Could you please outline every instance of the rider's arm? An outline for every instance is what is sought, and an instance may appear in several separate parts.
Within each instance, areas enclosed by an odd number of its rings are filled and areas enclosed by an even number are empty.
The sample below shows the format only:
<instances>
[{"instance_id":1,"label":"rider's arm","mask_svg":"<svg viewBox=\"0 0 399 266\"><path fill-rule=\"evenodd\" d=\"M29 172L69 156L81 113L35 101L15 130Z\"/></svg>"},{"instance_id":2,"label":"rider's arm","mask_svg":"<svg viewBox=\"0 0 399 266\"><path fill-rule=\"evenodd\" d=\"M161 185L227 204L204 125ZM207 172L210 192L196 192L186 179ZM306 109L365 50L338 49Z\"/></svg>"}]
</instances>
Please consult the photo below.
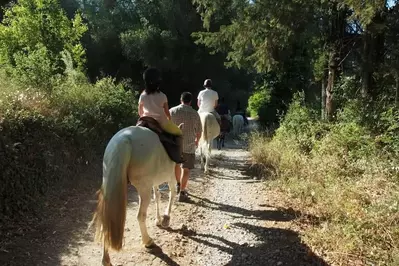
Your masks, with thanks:
<instances>
[{"instance_id":1,"label":"rider's arm","mask_svg":"<svg viewBox=\"0 0 399 266\"><path fill-rule=\"evenodd\" d=\"M164 109L164 111L168 119L171 120L171 116L169 110L168 104L169 103L165 102L163 107Z\"/></svg>"},{"instance_id":2,"label":"rider's arm","mask_svg":"<svg viewBox=\"0 0 399 266\"><path fill-rule=\"evenodd\" d=\"M201 100L199 99L198 98L197 103L198 108L199 108L201 104Z\"/></svg>"},{"instance_id":3,"label":"rider's arm","mask_svg":"<svg viewBox=\"0 0 399 266\"><path fill-rule=\"evenodd\" d=\"M138 110L139 108L138 112L140 117L143 115L144 111L143 108L144 110L143 106L143 103L141 102L140 101L139 106Z\"/></svg>"},{"instance_id":4,"label":"rider's arm","mask_svg":"<svg viewBox=\"0 0 399 266\"><path fill-rule=\"evenodd\" d=\"M195 142L196 146L198 146L198 143L201 137L201 133L202 135L201 131L200 133L196 133L196 137Z\"/></svg>"}]
</instances>

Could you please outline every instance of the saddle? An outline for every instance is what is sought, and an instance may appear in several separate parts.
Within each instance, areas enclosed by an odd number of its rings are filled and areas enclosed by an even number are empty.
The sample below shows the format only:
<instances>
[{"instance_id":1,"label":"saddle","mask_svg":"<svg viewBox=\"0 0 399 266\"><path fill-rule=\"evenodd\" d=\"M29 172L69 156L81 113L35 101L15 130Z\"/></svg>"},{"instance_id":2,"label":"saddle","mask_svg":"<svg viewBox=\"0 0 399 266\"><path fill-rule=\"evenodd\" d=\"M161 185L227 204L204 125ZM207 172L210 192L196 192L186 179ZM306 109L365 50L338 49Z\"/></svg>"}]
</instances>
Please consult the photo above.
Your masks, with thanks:
<instances>
[{"instance_id":1,"label":"saddle","mask_svg":"<svg viewBox=\"0 0 399 266\"><path fill-rule=\"evenodd\" d=\"M151 117L144 117L139 118L136 124L136 126L144 127L149 129L157 134L162 144L171 160L177 163L182 163L183 161L181 157L180 148L181 144L181 136L172 135L164 131L158 122L158 121Z\"/></svg>"}]
</instances>

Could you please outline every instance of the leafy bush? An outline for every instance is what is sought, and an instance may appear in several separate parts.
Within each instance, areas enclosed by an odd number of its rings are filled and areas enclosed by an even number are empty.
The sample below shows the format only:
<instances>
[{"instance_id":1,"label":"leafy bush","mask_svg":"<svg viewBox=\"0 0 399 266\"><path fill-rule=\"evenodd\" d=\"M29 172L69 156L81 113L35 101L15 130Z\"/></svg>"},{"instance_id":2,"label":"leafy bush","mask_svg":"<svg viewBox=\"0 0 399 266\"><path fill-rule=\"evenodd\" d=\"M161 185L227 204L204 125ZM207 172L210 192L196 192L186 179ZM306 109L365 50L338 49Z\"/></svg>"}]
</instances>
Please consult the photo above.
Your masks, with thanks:
<instances>
[{"instance_id":1,"label":"leafy bush","mask_svg":"<svg viewBox=\"0 0 399 266\"><path fill-rule=\"evenodd\" d=\"M271 139L258 134L252 137L250 149L255 162L263 167L266 173L275 180L269 182L271 188L278 187L290 196L290 202L303 212L312 214L320 218L319 223L315 223L304 232L306 242L324 255L330 263L343 264L351 264L355 259L363 264L372 263L380 265L393 265L398 261L396 244L399 240L399 188L398 158L394 150L397 146L398 114L393 107L377 114L381 119L379 128L380 134L375 137L376 129L370 129L364 119L366 113L364 107L357 101L348 101L338 113L336 123L327 124L317 120L312 110L305 107L302 97L296 96L274 137ZM383 142L385 149L380 149L379 142Z\"/></svg>"},{"instance_id":2,"label":"leafy bush","mask_svg":"<svg viewBox=\"0 0 399 266\"><path fill-rule=\"evenodd\" d=\"M18 83L13 83L12 79L1 79L0 84L0 157L0 181L2 185L0 191L0 211L5 215L22 215L40 205L36 200L61 180L66 178L70 179L74 176L79 177L78 170L87 167L86 162L100 162L106 144L110 137L120 129L134 124L137 117L137 104L134 95L130 90L126 90L122 84L116 84L112 78L106 78L99 80L93 85L82 79L70 77L64 80L57 80L56 90L50 95L43 93L39 90L21 88ZM75 73L78 77L82 77L80 73ZM0 72L0 76L5 75Z\"/></svg>"},{"instance_id":3,"label":"leafy bush","mask_svg":"<svg viewBox=\"0 0 399 266\"><path fill-rule=\"evenodd\" d=\"M5 10L4 18L0 25L0 66L18 81L25 86L33 86L40 89L50 90L54 74L63 74L65 67L61 59L61 52L68 51L72 56L73 64L82 72L85 60L85 52L80 42L82 35L86 32L87 28L83 23L80 15L78 14L70 21L61 7L58 0L20 0L18 3Z\"/></svg>"},{"instance_id":4,"label":"leafy bush","mask_svg":"<svg viewBox=\"0 0 399 266\"><path fill-rule=\"evenodd\" d=\"M281 122L279 127L276 131L276 139L284 140L288 140L302 152L308 153L312 151L316 141L324 136L329 129L329 125L325 123L316 121L317 114L312 110L305 106L305 99L303 93L298 93L294 95L293 101L290 105L288 110Z\"/></svg>"},{"instance_id":5,"label":"leafy bush","mask_svg":"<svg viewBox=\"0 0 399 266\"><path fill-rule=\"evenodd\" d=\"M250 97L248 101L248 111L252 117L255 117L261 115L262 110L267 104L270 100L270 92L266 87L262 86L254 91L252 95Z\"/></svg>"}]
</instances>

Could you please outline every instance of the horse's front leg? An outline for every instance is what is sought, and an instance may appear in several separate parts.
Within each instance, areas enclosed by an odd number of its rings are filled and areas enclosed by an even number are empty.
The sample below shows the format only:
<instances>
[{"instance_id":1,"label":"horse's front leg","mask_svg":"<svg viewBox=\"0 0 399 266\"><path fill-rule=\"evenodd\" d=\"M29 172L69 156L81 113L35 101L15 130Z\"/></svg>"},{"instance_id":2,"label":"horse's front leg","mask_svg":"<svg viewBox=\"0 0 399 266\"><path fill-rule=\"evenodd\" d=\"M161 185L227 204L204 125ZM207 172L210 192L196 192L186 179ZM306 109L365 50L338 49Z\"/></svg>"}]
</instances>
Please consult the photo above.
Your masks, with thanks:
<instances>
[{"instance_id":1,"label":"horse's front leg","mask_svg":"<svg viewBox=\"0 0 399 266\"><path fill-rule=\"evenodd\" d=\"M158 187L155 186L153 187L155 200L156 212L156 224L157 226L161 226L161 217L159 209L160 203L160 195L161 197Z\"/></svg>"},{"instance_id":2,"label":"horse's front leg","mask_svg":"<svg viewBox=\"0 0 399 266\"><path fill-rule=\"evenodd\" d=\"M146 223L147 213L148 207L150 203L151 199L151 188L140 188L142 189L137 188L139 193L139 209L137 214L137 218L139 225L141 233L142 241L145 247L149 248L153 246L154 244L153 240L152 240L148 234Z\"/></svg>"},{"instance_id":3,"label":"horse's front leg","mask_svg":"<svg viewBox=\"0 0 399 266\"><path fill-rule=\"evenodd\" d=\"M170 223L170 218L171 210L173 202L173 198L174 199L176 195L176 191L177 190L173 189L174 183L170 181L169 184L168 182L170 188L169 197L169 201L162 220L162 226L165 228L169 227ZM174 178L173 176L173 178L172 181Z\"/></svg>"}]
</instances>

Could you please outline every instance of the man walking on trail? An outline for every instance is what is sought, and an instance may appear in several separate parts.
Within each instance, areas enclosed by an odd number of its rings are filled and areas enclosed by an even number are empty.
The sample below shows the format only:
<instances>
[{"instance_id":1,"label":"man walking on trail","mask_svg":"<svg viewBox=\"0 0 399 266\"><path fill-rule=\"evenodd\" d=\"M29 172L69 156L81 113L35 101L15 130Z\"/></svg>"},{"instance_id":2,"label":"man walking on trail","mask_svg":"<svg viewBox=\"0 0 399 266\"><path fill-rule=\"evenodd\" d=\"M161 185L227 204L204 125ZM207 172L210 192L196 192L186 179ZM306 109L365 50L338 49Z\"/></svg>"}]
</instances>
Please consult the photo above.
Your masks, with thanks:
<instances>
[{"instance_id":1,"label":"man walking on trail","mask_svg":"<svg viewBox=\"0 0 399 266\"><path fill-rule=\"evenodd\" d=\"M187 196L186 188L190 173L190 169L194 169L195 157L195 151L198 145L198 142L201 136L202 131L202 127L199 115L191 106L192 98L192 94L188 92L184 92L181 96L181 104L177 106L170 109L170 113L172 122L176 124L183 124L182 133L183 131L183 153L182 157L186 161L181 164L176 164L175 172L177 184L176 186L177 192L179 195L179 201L184 201L188 200L188 194Z\"/></svg>"},{"instance_id":2,"label":"man walking on trail","mask_svg":"<svg viewBox=\"0 0 399 266\"><path fill-rule=\"evenodd\" d=\"M204 87L205 89L199 92L197 99L197 104L199 108L198 113L205 112L209 112L213 114L216 118L220 126L221 124L221 118L217 112L216 113L215 108L218 104L218 98L219 100L218 93L214 90L212 88L212 80L208 79L207 78L204 82Z\"/></svg>"}]
</instances>

